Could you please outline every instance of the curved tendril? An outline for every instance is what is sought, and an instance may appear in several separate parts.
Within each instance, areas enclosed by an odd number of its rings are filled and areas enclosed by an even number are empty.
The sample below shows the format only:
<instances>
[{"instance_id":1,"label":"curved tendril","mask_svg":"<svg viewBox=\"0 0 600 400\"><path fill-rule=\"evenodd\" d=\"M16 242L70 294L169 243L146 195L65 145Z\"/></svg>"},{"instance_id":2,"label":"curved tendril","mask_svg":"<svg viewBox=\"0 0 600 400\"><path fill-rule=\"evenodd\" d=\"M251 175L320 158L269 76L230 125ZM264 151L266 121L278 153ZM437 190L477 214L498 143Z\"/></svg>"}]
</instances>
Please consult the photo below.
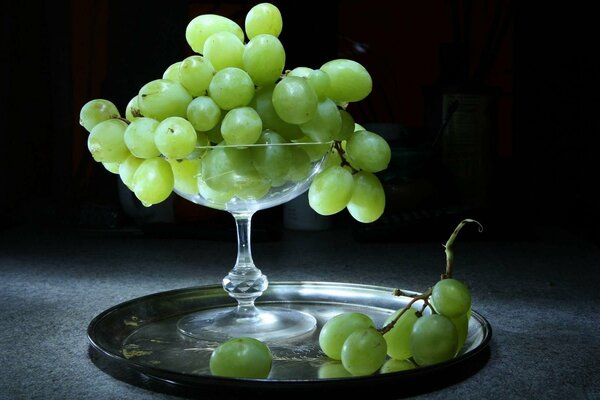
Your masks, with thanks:
<instances>
[{"instance_id":1,"label":"curved tendril","mask_svg":"<svg viewBox=\"0 0 600 400\"><path fill-rule=\"evenodd\" d=\"M454 260L453 243L462 227L468 223L474 223L478 225L478 232L483 232L483 227L478 221L471 219L465 219L461 221L455 229L446 243L443 247L445 248L446 260L446 268L445 273L441 275L441 279L446 279L451 277L453 272Z\"/></svg>"}]
</instances>

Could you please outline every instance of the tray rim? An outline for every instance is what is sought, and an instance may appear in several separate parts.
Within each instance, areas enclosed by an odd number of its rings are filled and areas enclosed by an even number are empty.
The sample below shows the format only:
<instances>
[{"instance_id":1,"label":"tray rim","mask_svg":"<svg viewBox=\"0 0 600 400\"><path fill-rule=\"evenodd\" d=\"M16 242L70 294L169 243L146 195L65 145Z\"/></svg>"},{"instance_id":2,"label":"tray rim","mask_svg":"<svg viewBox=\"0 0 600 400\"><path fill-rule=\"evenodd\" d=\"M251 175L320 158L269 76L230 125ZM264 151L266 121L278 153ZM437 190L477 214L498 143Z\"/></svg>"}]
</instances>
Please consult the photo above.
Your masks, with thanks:
<instances>
[{"instance_id":1,"label":"tray rim","mask_svg":"<svg viewBox=\"0 0 600 400\"><path fill-rule=\"evenodd\" d=\"M321 379L276 379L234 378L204 375L198 375L175 372L139 363L102 347L94 338L93 330L102 320L121 308L153 298L198 290L207 290L222 289L221 284L209 284L172 289L153 293L124 301L114 305L96 315L89 323L87 329L87 336L89 347L104 356L147 377L157 380L171 386L186 388L199 388L209 386L223 386L262 389L275 389L324 388L332 385L337 387L341 384L348 385L363 385L373 383L387 382L394 378L409 379L414 377L431 375L451 367L482 356L485 352L489 352L489 347L492 337L492 327L486 318L473 308L471 315L484 330L483 340L474 349L441 363L417 368L410 370L371 375ZM328 281L271 281L268 286L297 286L301 285L353 287L391 293L394 288L378 285ZM415 291L402 289L405 293L414 294L420 294Z\"/></svg>"}]
</instances>

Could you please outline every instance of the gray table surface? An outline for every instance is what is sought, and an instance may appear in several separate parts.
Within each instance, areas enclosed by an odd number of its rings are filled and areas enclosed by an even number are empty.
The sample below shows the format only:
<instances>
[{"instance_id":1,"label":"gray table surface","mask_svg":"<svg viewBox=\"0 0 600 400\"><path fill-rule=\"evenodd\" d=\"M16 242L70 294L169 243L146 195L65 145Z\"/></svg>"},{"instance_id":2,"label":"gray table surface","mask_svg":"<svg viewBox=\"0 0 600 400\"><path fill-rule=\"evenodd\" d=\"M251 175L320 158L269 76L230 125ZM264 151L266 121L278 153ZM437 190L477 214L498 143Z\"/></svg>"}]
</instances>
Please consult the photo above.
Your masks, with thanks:
<instances>
[{"instance_id":1,"label":"gray table surface","mask_svg":"<svg viewBox=\"0 0 600 400\"><path fill-rule=\"evenodd\" d=\"M234 261L235 243L186 239L162 239L139 236L88 234L72 231L16 227L0 233L0 399L165 399L174 397L140 388L116 379L98 369L88 358L87 326L94 316L120 302L161 291L219 282ZM488 319L493 329L490 359L484 367L466 380L416 398L441 399L600 399L600 249L596 246L559 229L538 229L534 240L514 241L473 240L456 244L456 276L468 283L472 291L474 309ZM274 281L323 281L360 283L422 290L435 281L445 264L441 237L439 242L399 243L367 243L356 241L345 229L320 232L284 231L281 240L257 242L253 244L255 263Z\"/></svg>"}]
</instances>

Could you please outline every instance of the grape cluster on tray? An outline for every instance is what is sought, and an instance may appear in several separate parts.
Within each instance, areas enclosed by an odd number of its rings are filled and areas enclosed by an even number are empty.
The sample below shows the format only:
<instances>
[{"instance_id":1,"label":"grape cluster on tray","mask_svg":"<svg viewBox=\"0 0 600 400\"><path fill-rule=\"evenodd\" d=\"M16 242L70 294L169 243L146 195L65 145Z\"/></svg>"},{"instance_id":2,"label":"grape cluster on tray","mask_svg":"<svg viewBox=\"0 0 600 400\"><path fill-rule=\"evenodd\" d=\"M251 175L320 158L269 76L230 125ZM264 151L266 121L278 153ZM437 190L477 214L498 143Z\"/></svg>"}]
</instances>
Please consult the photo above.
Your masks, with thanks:
<instances>
[{"instance_id":1,"label":"grape cluster on tray","mask_svg":"<svg viewBox=\"0 0 600 400\"><path fill-rule=\"evenodd\" d=\"M187 42L196 54L167 66L162 78L146 83L128 104L123 118L113 103L105 99L94 99L83 105L79 121L89 131L88 148L95 160L102 163L108 170L119 175L125 184L146 207L163 201L174 191L186 194L199 194L223 205L231 199L258 200L272 188L303 179L311 163L329 152L326 164L309 188L309 205L321 215L331 215L347 209L356 220L366 223L375 221L382 215L385 205L384 188L375 173L386 169L391 157L390 147L384 138L356 123L347 109L348 104L364 99L372 90L372 77L360 63L347 59L334 59L315 69L304 66L286 69L286 51L278 38L283 26L280 12L273 4L263 3L255 6L246 14L244 31L234 20L215 14L200 15L189 22L185 34ZM258 144L321 143L323 146L259 146ZM231 146L257 146L253 152L235 152ZM215 147L220 151L206 151Z\"/></svg>"}]
</instances>

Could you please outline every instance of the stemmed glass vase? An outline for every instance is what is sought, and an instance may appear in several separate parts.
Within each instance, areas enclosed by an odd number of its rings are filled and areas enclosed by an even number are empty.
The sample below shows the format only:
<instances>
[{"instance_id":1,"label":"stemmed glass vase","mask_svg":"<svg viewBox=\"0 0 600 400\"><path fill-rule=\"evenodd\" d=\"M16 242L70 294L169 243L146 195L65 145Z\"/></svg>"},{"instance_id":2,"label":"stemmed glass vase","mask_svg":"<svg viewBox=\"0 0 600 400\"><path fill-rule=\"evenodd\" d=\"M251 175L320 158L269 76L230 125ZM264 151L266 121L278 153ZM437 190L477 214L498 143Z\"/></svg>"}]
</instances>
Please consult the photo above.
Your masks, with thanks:
<instances>
[{"instance_id":1,"label":"stemmed glass vase","mask_svg":"<svg viewBox=\"0 0 600 400\"><path fill-rule=\"evenodd\" d=\"M198 179L198 192L186 193L176 189L177 194L196 204L229 212L234 218L237 229L237 258L234 266L222 280L223 289L238 302L236 307L208 309L181 317L177 325L181 333L198 339L218 341L233 337L249 336L261 340L276 340L290 338L308 333L316 328L316 320L312 315L296 310L280 307L263 306L257 307L254 303L268 287L268 279L254 263L251 248L251 218L256 211L280 205L298 196L306 191L313 179L322 169L331 148L331 143L280 143L240 146L225 145L204 147L196 150L202 153Z\"/></svg>"}]
</instances>

